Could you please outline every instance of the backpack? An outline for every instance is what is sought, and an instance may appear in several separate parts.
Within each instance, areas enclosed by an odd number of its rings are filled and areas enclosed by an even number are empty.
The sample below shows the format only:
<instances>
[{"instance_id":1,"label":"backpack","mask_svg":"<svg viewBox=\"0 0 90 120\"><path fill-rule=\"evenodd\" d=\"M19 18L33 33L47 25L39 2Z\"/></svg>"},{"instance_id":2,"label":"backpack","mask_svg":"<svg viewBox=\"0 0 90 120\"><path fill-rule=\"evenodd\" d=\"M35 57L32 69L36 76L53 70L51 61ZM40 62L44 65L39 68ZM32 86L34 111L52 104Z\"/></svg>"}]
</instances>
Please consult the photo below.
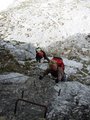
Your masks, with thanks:
<instances>
[{"instance_id":1,"label":"backpack","mask_svg":"<svg viewBox=\"0 0 90 120\"><path fill-rule=\"evenodd\" d=\"M58 66L62 67L63 71L65 68L62 58L57 57L53 57L55 58L52 58L52 60L57 62Z\"/></svg>"}]
</instances>

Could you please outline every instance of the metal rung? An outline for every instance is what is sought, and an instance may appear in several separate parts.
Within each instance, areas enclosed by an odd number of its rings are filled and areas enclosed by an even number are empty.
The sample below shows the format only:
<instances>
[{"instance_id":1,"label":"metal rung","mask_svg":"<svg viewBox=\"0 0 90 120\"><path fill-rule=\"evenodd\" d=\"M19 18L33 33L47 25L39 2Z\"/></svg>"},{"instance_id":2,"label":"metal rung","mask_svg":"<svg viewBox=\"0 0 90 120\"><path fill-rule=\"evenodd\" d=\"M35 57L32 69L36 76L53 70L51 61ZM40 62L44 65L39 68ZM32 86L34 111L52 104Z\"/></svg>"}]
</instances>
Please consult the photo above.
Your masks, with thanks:
<instances>
[{"instance_id":1,"label":"metal rung","mask_svg":"<svg viewBox=\"0 0 90 120\"><path fill-rule=\"evenodd\" d=\"M15 114L16 114L18 102L21 101L25 102L36 105L37 106L39 106L45 108L44 117L45 118L46 118L47 108L45 105L40 104L33 102L23 99L17 99L15 103L14 115Z\"/></svg>"}]
</instances>

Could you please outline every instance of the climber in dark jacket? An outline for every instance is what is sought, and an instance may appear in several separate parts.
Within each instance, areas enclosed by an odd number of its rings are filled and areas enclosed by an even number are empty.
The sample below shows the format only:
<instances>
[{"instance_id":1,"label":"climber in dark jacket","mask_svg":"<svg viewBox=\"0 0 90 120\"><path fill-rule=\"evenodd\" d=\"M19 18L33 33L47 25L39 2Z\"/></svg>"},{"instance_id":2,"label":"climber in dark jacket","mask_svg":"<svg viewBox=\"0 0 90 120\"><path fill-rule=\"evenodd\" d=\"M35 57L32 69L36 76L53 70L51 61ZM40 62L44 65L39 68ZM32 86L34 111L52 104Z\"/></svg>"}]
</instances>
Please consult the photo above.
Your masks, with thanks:
<instances>
[{"instance_id":1,"label":"climber in dark jacket","mask_svg":"<svg viewBox=\"0 0 90 120\"><path fill-rule=\"evenodd\" d=\"M37 62L41 62L42 57L43 58L47 60L48 62L49 60L49 58L47 57L45 52L39 47L37 48L36 49L36 60Z\"/></svg>"}]
</instances>

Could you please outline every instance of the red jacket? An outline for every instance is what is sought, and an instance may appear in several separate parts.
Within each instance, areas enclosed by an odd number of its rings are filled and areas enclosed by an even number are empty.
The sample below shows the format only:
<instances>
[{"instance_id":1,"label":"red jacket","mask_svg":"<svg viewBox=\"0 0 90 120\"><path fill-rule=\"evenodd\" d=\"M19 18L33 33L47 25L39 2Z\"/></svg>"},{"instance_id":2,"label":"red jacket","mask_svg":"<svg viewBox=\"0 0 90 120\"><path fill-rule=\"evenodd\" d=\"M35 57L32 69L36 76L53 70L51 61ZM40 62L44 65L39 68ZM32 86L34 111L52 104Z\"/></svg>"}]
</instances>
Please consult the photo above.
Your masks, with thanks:
<instances>
[{"instance_id":1,"label":"red jacket","mask_svg":"<svg viewBox=\"0 0 90 120\"><path fill-rule=\"evenodd\" d=\"M65 68L62 58L57 57L53 57L55 58L52 58L52 60L56 61L59 67L60 66L64 71Z\"/></svg>"}]
</instances>

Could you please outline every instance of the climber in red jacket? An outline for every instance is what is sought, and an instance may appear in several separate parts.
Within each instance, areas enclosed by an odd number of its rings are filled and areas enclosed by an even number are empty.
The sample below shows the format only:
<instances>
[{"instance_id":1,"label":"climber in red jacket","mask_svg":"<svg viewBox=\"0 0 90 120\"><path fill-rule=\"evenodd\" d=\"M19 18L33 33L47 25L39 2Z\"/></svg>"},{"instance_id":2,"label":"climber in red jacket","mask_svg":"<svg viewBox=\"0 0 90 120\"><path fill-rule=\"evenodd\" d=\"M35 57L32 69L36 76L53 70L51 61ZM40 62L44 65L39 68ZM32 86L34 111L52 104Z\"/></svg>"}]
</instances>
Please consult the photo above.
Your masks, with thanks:
<instances>
[{"instance_id":1,"label":"climber in red jacket","mask_svg":"<svg viewBox=\"0 0 90 120\"><path fill-rule=\"evenodd\" d=\"M57 57L53 57L53 59L49 61L49 66L45 71L42 76L40 74L39 79L43 79L44 77L50 73L52 73L50 74L56 78L55 81L57 83L60 81L65 81L65 75L64 70L65 68L62 58Z\"/></svg>"}]
</instances>

